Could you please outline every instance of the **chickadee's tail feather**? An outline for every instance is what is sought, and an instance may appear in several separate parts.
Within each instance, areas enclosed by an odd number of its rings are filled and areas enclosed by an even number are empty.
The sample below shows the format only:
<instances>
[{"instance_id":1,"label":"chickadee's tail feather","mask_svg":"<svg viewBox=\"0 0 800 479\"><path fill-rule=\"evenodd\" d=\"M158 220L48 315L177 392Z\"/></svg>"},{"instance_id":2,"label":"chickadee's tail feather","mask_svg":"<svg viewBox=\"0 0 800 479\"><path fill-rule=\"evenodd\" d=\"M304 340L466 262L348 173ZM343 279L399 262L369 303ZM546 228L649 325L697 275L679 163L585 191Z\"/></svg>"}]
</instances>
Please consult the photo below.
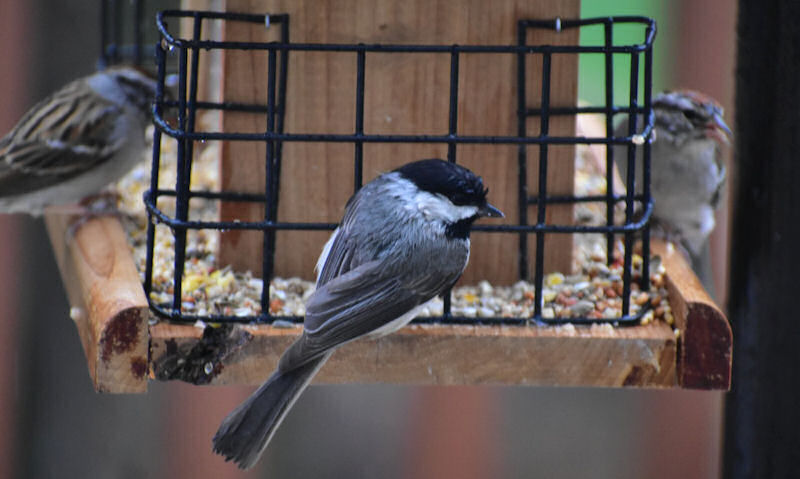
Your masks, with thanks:
<instances>
[{"instance_id":1,"label":"chickadee's tail feather","mask_svg":"<svg viewBox=\"0 0 800 479\"><path fill-rule=\"evenodd\" d=\"M223 420L213 439L213 451L223 456L228 460L233 460L241 469L248 469L256 463L275 431L295 402L314 376L331 354L326 354L290 371L275 371L269 379L254 393Z\"/></svg>"}]
</instances>

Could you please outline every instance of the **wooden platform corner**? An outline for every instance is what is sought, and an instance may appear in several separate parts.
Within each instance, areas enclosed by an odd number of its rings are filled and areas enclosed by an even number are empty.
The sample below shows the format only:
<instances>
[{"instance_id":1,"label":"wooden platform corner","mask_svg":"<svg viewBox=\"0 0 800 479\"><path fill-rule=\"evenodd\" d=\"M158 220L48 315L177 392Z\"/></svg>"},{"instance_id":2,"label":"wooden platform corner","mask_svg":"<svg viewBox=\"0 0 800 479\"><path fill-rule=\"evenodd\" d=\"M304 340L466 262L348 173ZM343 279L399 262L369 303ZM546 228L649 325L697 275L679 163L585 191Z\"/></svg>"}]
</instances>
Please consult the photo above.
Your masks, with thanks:
<instances>
[{"instance_id":1,"label":"wooden platform corner","mask_svg":"<svg viewBox=\"0 0 800 479\"><path fill-rule=\"evenodd\" d=\"M521 327L517 326L413 325L378 340L362 339L341 347L320 372L319 383L486 384L610 387L648 387L723 390L730 388L732 339L727 320L704 290L682 256L655 242L654 252L662 256L667 272L667 286L678 333L662 321L633 327L589 326ZM115 217L92 218L71 234L72 216L50 212L46 216L48 230L72 307L71 315L78 329L96 390L106 392L146 392L148 379L180 379L197 384L257 384L265 379L275 366L281 353L301 331L301 327L237 326L227 329L221 337L205 337L203 328L162 323L149 326L147 302L122 227ZM192 369L177 372L170 367L189 357Z\"/></svg>"}]
</instances>

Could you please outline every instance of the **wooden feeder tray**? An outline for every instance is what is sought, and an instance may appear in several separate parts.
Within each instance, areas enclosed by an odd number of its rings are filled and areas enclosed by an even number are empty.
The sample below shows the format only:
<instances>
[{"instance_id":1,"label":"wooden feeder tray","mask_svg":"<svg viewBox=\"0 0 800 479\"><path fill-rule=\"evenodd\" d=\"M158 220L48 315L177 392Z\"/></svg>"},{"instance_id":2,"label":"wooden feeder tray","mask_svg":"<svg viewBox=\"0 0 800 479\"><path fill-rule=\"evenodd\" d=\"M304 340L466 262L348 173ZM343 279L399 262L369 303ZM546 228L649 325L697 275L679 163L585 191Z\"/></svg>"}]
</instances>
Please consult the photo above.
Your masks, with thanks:
<instances>
[{"instance_id":1,"label":"wooden feeder tray","mask_svg":"<svg viewBox=\"0 0 800 479\"><path fill-rule=\"evenodd\" d=\"M412 325L378 340L357 340L338 349L316 378L327 383L492 384L727 389L730 384L732 336L728 322L700 284L681 254L653 241L652 252L662 257L675 328L660 320L637 326L558 326ZM46 213L47 227L96 389L105 392L146 392L148 380L172 378L199 384L260 384L274 368L281 353L301 331L301 326L285 327L267 325L218 328L218 338L198 326L151 322L151 314L124 230L116 217L95 217L72 229L73 215L53 210ZM362 2L347 9L334 2L273 1L259 2L239 0L225 3L230 12L284 12L299 20L292 25L292 42L331 43L353 42L409 43L408 31L419 44L501 45L516 37L519 18L577 18L580 3L513 0L502 2L405 2L399 11L393 2ZM367 61L373 66L365 82L376 86L391 81L393 89L367 87L363 102L375 109L362 126L368 131L395 133L387 124L413 125L415 131L436 132L454 121L428 112L448 112L452 95L419 94L421 82L453 82L449 53L446 64L432 63L428 55L418 65L377 55ZM319 53L292 56L294 75L305 80L288 89L286 131L339 132L355 102L335 81L355 80L355 58ZM497 105L516 105L514 84L502 75L485 75L487 56L466 57L460 62L459 93L470 100L454 133L475 131L501 136L517 130L517 114L503 115ZM347 190L333 187L331 198L312 208L310 190L345 184L352 174L340 165L352 155L330 145L303 143L281 174L291 177L313 168L317 187L283 189L283 217L317 221L289 208L316 211L324 218L338 217ZM221 70L237 73L237 81L222 82L223 99L250 104L264 104L266 81L251 79L253 72L266 71L264 55L226 49ZM264 161L264 142L224 142L220 165L233 177L234 191L264 191ZM518 242L515 236L476 237L472 248L500 252L479 266L477 257L463 277L470 283L482 278L504 284L524 275L507 266L517 260L517 249L497 246L499 241ZM325 238L305 231L285 232L284 243L292 246L278 255L277 272L286 277L308 273ZM518 202L515 172L517 145L504 146L513 155L497 155L483 177L493 188L493 203L510 212ZM577 105L577 56L554 55L551 69L554 80L549 102L555 105ZM551 148L550 161L560 167L548 169L548 194L573 194L574 179L573 148ZM430 144L404 145L367 144L375 171L387 171L390 159L433 157ZM217 260L243 271L223 246L246 259L262 249L263 237L241 242L236 231L223 235ZM230 24L224 29L225 41L272 42L274 32L260 24ZM571 266L572 242L547 238L545 271L563 271ZM537 45L578 44L578 30L559 32L536 29L522 39ZM249 131L239 123L264 132L250 117L228 112L221 119L223 131ZM575 137L575 122L567 116L554 116L549 125L549 135ZM548 220L556 225L575 218L571 206L548 206ZM538 61L524 63L530 91L540 90ZM461 148L459 163L483 160L484 148ZM253 205L250 212L236 211L232 218L263 220L263 212ZM516 56L502 57L501 71L515 72ZM536 158L531 158L526 181L534 186ZM539 131L536 117L524 126L530 132ZM203 74L198 90L214 87ZM197 69L205 71L208 58L204 53ZM340 75L332 79L319 75L318 70ZM443 11L451 14L427 15L426 11ZM536 108L536 97L525 105ZM603 124L595 136L606 134Z\"/></svg>"},{"instance_id":2,"label":"wooden feeder tray","mask_svg":"<svg viewBox=\"0 0 800 479\"><path fill-rule=\"evenodd\" d=\"M378 340L362 339L341 347L316 378L321 383L480 384L717 389L729 389L731 373L732 337L729 322L707 294L681 254L664 244L653 240L652 251L662 257L669 296L678 335L663 320L630 327L593 326L553 327L520 326L412 325ZM184 367L172 377L200 384L260 384L274 368L281 353L300 332L302 327L236 326L229 337L215 345L202 340L203 328L159 322L151 325L149 307L122 227L117 217L105 216L88 219L75 232L69 227L75 215L51 210L44 217L71 306L70 315L78 329L96 391L120 393L146 392L148 381L163 376L169 360Z\"/></svg>"}]
</instances>

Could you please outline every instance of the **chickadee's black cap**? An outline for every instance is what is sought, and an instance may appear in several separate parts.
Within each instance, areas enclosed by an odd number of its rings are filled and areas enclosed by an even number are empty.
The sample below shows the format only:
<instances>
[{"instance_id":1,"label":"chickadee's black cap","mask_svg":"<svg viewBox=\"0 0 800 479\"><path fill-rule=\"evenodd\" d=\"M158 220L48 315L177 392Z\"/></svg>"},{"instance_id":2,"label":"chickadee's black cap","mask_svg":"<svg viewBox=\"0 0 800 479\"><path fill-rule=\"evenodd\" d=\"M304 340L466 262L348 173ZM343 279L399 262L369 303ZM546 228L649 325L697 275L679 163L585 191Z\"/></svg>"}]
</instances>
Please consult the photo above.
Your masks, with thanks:
<instances>
[{"instance_id":1,"label":"chickadee's black cap","mask_svg":"<svg viewBox=\"0 0 800 479\"><path fill-rule=\"evenodd\" d=\"M448 198L454 205L475 205L480 206L485 204L488 191L484 186L481 178L462 166L440 159L424 159L407 164L395 170L422 190L436 194L441 194Z\"/></svg>"}]
</instances>

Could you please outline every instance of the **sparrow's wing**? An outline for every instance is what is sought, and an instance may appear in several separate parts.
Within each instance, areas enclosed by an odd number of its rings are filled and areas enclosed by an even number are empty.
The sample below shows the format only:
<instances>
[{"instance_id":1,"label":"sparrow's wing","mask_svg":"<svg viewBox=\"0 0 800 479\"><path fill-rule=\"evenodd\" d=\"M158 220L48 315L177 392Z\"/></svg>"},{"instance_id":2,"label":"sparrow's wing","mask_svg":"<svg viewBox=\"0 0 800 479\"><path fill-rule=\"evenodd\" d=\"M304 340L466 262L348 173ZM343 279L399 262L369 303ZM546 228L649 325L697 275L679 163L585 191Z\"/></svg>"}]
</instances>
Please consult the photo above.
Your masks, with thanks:
<instances>
[{"instance_id":1,"label":"sparrow's wing","mask_svg":"<svg viewBox=\"0 0 800 479\"><path fill-rule=\"evenodd\" d=\"M373 261L361 265L346 273L330 280L313 294L306 306L305 329L303 336L288 349L281 359L279 368L285 371L299 366L333 348L374 331L400 317L422 303L439 294L458 278L459 272L449 275L420 275L418 268L402 268L407 274L399 274L398 268L381 261Z\"/></svg>"},{"instance_id":2,"label":"sparrow's wing","mask_svg":"<svg viewBox=\"0 0 800 479\"><path fill-rule=\"evenodd\" d=\"M47 187L78 175L111 158L125 138L117 138L110 142L116 118L122 113L119 107L95 94L84 84L73 82L33 107L10 133L0 141L0 196L11 196Z\"/></svg>"},{"instance_id":3,"label":"sparrow's wing","mask_svg":"<svg viewBox=\"0 0 800 479\"><path fill-rule=\"evenodd\" d=\"M722 191L725 184L727 175L725 161L718 145L715 145L714 158L714 163L716 167L717 179L718 182L712 194L710 201L711 206L716 209L717 208L722 197Z\"/></svg>"}]
</instances>

